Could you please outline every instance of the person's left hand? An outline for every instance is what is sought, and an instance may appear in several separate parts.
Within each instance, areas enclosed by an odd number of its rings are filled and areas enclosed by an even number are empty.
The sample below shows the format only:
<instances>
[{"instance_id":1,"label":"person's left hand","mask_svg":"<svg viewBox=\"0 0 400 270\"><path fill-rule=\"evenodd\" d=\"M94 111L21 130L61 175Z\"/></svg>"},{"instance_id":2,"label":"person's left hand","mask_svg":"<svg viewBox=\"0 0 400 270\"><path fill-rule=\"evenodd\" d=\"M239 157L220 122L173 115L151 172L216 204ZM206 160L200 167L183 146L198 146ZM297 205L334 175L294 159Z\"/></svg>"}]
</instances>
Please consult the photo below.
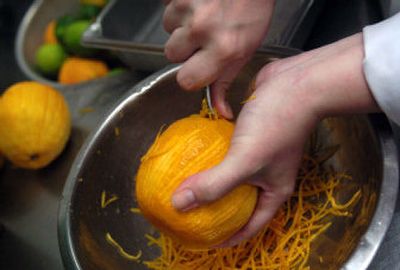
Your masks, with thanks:
<instances>
[{"instance_id":1,"label":"person's left hand","mask_svg":"<svg viewBox=\"0 0 400 270\"><path fill-rule=\"evenodd\" d=\"M226 118L232 118L232 113L229 105L225 100L225 93L233 80L250 58L253 53L260 45L267 31L272 13L274 0L237 0L233 1L221 0L164 0L167 5L164 15L164 27L171 35L165 46L165 55L172 62L184 62L182 68L178 71L177 80L180 86L187 90L197 90L211 84L213 104L221 115Z\"/></svg>"}]
</instances>

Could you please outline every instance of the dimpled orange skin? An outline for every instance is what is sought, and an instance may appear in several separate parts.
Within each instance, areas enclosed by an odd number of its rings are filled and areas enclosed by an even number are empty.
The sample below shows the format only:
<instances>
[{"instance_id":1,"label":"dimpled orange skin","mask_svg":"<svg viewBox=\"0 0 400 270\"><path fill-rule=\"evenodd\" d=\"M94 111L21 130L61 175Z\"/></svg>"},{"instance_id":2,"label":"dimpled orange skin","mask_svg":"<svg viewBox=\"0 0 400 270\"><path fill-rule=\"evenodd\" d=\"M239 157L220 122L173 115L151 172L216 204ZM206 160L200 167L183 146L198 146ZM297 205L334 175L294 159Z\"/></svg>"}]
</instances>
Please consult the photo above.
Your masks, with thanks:
<instances>
[{"instance_id":1,"label":"dimpled orange skin","mask_svg":"<svg viewBox=\"0 0 400 270\"><path fill-rule=\"evenodd\" d=\"M58 156L62 151L69 137L71 126L70 113L66 102L61 94L51 87L35 82L20 82L8 88L0 98L0 149L6 157L14 164L19 167L31 169L38 169L46 166Z\"/></svg>"},{"instance_id":2,"label":"dimpled orange skin","mask_svg":"<svg viewBox=\"0 0 400 270\"><path fill-rule=\"evenodd\" d=\"M215 246L225 241L245 225L252 214L257 200L257 188L246 184L241 185L222 198L214 202L186 212L177 211L173 206L171 200L173 193L186 178L196 173L213 167L222 161L228 149L233 131L235 125L224 119L213 120L199 115L194 115L177 121L158 137L143 158L136 177L136 198L142 213L150 222L161 230L186 246L194 248L202 248Z\"/></svg>"},{"instance_id":3,"label":"dimpled orange skin","mask_svg":"<svg viewBox=\"0 0 400 270\"><path fill-rule=\"evenodd\" d=\"M103 77L110 71L107 66L104 62L99 60L87 59L75 57L71 57L66 59L60 69L58 81L63 84L74 84L83 82Z\"/></svg>"}]
</instances>

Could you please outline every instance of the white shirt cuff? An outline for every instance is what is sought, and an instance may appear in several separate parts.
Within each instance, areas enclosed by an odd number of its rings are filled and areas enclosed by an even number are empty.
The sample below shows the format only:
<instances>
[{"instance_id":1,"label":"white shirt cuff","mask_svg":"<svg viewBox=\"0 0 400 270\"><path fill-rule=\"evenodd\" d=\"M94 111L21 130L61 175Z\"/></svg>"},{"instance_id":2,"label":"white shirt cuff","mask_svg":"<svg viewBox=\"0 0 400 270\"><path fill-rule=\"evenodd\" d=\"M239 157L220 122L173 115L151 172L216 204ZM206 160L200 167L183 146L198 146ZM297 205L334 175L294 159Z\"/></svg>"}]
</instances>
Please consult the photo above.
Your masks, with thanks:
<instances>
[{"instance_id":1,"label":"white shirt cuff","mask_svg":"<svg viewBox=\"0 0 400 270\"><path fill-rule=\"evenodd\" d=\"M364 72L366 80L375 99L382 111L393 121L400 125L400 13L390 18L377 24L368 26L363 29L365 57L364 60Z\"/></svg>"}]
</instances>

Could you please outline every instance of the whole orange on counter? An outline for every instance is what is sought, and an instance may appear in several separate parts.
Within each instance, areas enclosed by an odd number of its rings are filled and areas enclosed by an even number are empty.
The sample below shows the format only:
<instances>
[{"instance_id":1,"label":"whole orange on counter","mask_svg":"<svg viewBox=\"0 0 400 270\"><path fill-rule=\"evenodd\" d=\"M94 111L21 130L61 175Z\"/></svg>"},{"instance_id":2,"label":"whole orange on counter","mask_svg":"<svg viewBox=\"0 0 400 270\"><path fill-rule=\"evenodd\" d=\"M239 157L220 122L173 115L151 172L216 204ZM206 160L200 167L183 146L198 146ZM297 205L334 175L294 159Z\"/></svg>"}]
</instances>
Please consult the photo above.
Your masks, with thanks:
<instances>
[{"instance_id":1,"label":"whole orange on counter","mask_svg":"<svg viewBox=\"0 0 400 270\"><path fill-rule=\"evenodd\" d=\"M221 243L230 237L246 224L253 212L257 199L257 188L244 184L238 187L219 200L186 212L180 212L173 207L171 200L173 193L186 178L201 171L211 168L222 161L227 152L234 127L232 123L224 119L215 119L200 115L193 115L174 122L169 128L156 138L154 142L142 159L136 178L136 199L143 215L154 225L162 231L182 243L186 246L196 248L210 247Z\"/></svg>"},{"instance_id":2,"label":"whole orange on counter","mask_svg":"<svg viewBox=\"0 0 400 270\"><path fill-rule=\"evenodd\" d=\"M19 167L33 169L41 168L47 165L57 157L61 153L65 146L70 134L71 126L70 113L66 102L61 94L51 87L35 82L21 82L13 85L6 90L0 98L0 151L14 164Z\"/></svg>"}]
</instances>

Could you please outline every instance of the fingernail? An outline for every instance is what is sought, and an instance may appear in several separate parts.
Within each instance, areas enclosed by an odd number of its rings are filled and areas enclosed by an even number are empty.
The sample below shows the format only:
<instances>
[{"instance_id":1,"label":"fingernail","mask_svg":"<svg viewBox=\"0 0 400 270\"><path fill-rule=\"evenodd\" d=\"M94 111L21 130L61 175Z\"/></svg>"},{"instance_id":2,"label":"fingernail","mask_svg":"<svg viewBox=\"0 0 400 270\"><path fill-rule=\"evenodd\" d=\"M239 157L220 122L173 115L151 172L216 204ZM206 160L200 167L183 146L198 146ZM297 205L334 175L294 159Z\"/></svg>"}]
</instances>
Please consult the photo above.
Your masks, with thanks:
<instances>
[{"instance_id":1,"label":"fingernail","mask_svg":"<svg viewBox=\"0 0 400 270\"><path fill-rule=\"evenodd\" d=\"M228 103L225 99L224 104L225 109L226 117L229 119L233 118L233 113L229 103Z\"/></svg>"},{"instance_id":2,"label":"fingernail","mask_svg":"<svg viewBox=\"0 0 400 270\"><path fill-rule=\"evenodd\" d=\"M192 90L193 86L194 86L194 82L192 78L188 77L183 77L185 78L181 79L180 84L185 90Z\"/></svg>"},{"instance_id":3,"label":"fingernail","mask_svg":"<svg viewBox=\"0 0 400 270\"><path fill-rule=\"evenodd\" d=\"M172 203L175 208L182 211L186 211L190 209L195 207L195 196L193 192L189 189L185 189L173 195L172 199Z\"/></svg>"}]
</instances>

